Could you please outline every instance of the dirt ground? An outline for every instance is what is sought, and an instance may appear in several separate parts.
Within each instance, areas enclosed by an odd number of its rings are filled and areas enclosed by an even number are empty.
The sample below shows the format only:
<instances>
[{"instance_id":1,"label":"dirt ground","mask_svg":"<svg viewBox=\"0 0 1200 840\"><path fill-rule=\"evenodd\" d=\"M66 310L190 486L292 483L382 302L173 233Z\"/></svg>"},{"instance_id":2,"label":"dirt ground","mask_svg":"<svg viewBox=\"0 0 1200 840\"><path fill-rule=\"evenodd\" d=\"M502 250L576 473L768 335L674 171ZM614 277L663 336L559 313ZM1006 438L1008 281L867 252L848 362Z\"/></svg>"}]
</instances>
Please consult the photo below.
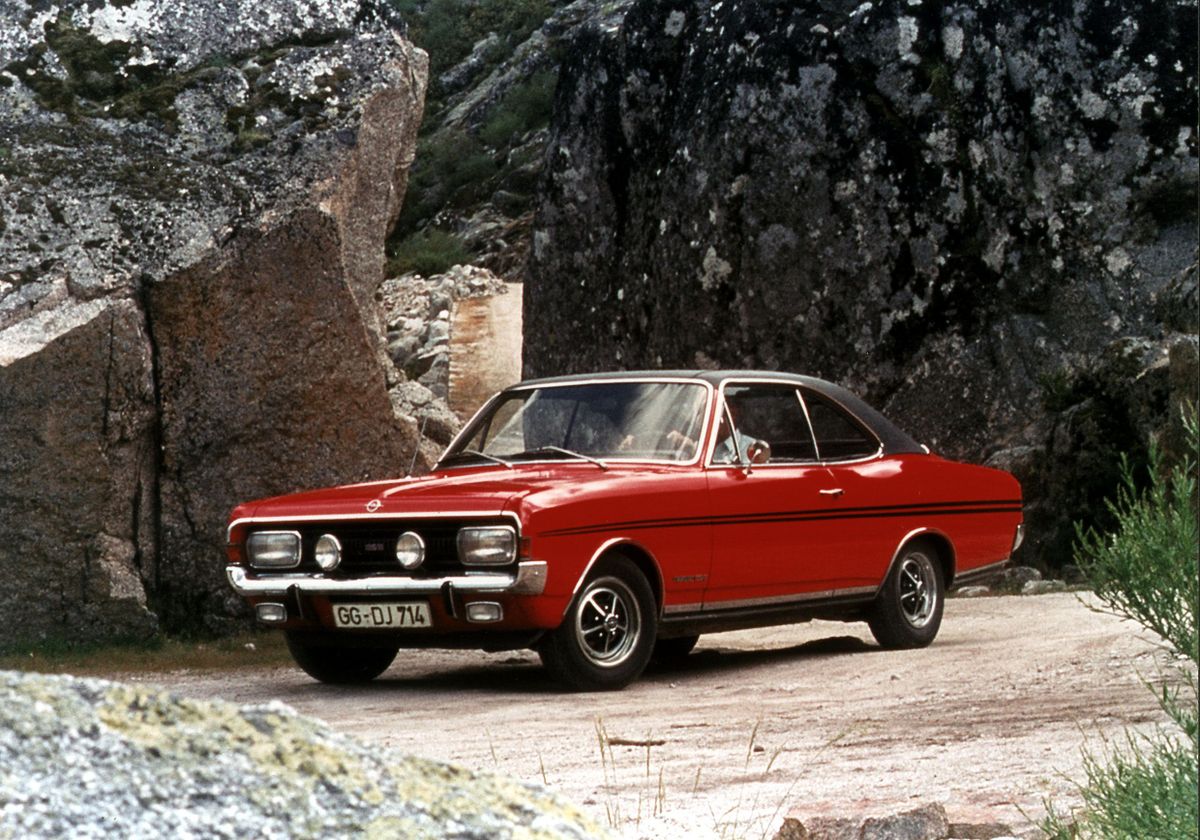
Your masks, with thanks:
<instances>
[{"instance_id":1,"label":"dirt ground","mask_svg":"<svg viewBox=\"0 0 1200 840\"><path fill-rule=\"evenodd\" d=\"M1049 797L1063 807L1078 802L1072 782L1081 778L1081 746L1098 750L1129 727L1145 732L1165 718L1140 679L1157 677L1156 649L1136 626L1090 610L1075 593L1034 596L949 600L939 638L926 650L885 653L875 646L865 625L823 622L702 637L696 651L681 667L652 670L622 693L563 694L544 676L534 653L402 652L386 675L366 687L328 687L292 669L218 675L179 672L143 677L187 696L255 703L278 699L347 733L411 753L548 785L625 837L772 837L786 816L885 816L929 802L941 802L953 823L1002 823L1027 836Z\"/></svg>"}]
</instances>

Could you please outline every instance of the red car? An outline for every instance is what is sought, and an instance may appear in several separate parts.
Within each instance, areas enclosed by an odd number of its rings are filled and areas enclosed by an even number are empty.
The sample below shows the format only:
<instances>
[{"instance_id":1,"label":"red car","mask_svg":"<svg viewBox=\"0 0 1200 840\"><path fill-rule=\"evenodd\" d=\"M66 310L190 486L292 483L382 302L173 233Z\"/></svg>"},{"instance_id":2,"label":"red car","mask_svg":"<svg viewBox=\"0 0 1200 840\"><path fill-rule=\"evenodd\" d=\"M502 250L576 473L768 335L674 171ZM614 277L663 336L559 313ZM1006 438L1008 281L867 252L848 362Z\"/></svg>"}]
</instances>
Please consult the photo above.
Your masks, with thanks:
<instances>
[{"instance_id":1,"label":"red car","mask_svg":"<svg viewBox=\"0 0 1200 840\"><path fill-rule=\"evenodd\" d=\"M938 634L946 589L997 572L1022 537L1021 491L1011 474L938 458L844 388L814 378L773 372L620 373L527 381L497 394L472 418L429 475L319 490L247 503L234 509L228 531L228 581L253 605L258 621L283 628L294 659L311 677L328 682L368 681L386 670L401 647L535 648L552 674L572 688L620 689L638 677L652 657L684 657L704 633L817 619L865 620L882 647L925 647Z\"/></svg>"}]
</instances>

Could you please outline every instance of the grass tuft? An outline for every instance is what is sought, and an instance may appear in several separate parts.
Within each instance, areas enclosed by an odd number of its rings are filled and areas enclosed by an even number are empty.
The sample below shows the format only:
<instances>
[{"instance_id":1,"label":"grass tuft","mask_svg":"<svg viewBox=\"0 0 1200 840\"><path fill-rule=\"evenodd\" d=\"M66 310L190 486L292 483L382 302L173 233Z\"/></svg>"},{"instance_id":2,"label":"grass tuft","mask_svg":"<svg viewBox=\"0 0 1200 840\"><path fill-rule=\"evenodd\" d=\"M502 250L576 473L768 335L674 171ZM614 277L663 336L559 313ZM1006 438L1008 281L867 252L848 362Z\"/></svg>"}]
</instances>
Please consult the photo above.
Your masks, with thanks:
<instances>
[{"instance_id":1,"label":"grass tuft","mask_svg":"<svg viewBox=\"0 0 1200 840\"><path fill-rule=\"evenodd\" d=\"M282 666L293 664L281 634L273 632L247 634L211 641L158 638L147 641L135 641L101 644L90 644L53 640L11 649L0 655L0 669L49 674L71 674L81 676L101 676L178 671L225 670Z\"/></svg>"},{"instance_id":2,"label":"grass tuft","mask_svg":"<svg viewBox=\"0 0 1200 840\"><path fill-rule=\"evenodd\" d=\"M472 256L459 237L447 232L435 229L427 229L411 235L396 245L387 265L389 276L395 276L409 272L415 272L425 276L429 276L443 273L455 265L471 263Z\"/></svg>"}]
</instances>

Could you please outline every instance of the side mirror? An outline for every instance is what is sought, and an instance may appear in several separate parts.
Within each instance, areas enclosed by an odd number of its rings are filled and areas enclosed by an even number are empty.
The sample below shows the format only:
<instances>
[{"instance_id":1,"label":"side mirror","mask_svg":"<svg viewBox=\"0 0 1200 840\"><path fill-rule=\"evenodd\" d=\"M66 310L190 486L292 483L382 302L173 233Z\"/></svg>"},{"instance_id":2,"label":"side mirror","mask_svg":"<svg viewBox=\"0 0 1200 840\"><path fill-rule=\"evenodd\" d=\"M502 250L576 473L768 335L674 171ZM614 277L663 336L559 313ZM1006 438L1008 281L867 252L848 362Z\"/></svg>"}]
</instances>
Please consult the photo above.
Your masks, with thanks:
<instances>
[{"instance_id":1,"label":"side mirror","mask_svg":"<svg viewBox=\"0 0 1200 840\"><path fill-rule=\"evenodd\" d=\"M769 461L771 450L769 445L766 441L760 440L755 440L747 446L745 451L742 456L741 466L747 475L750 474L752 465L758 465L766 463Z\"/></svg>"},{"instance_id":2,"label":"side mirror","mask_svg":"<svg viewBox=\"0 0 1200 840\"><path fill-rule=\"evenodd\" d=\"M763 464L768 462L771 454L771 450L770 446L766 441L760 440L756 440L748 447L747 452L749 459L752 464Z\"/></svg>"}]
</instances>

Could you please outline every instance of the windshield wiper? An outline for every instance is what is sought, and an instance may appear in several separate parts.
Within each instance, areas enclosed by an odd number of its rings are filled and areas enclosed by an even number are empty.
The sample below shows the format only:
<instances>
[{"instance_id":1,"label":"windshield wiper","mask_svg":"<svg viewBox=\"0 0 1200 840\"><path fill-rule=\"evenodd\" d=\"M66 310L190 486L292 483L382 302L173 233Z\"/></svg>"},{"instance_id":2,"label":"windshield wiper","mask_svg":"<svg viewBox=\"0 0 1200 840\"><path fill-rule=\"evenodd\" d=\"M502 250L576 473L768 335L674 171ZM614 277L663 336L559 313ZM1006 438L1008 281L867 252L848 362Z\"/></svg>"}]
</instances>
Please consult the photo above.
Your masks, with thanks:
<instances>
[{"instance_id":1,"label":"windshield wiper","mask_svg":"<svg viewBox=\"0 0 1200 840\"><path fill-rule=\"evenodd\" d=\"M473 449L462 449L448 455L439 462L439 464L448 459L463 456L471 456L481 458L504 466L509 469L514 468L512 463L498 457Z\"/></svg>"},{"instance_id":2,"label":"windshield wiper","mask_svg":"<svg viewBox=\"0 0 1200 840\"><path fill-rule=\"evenodd\" d=\"M598 466L603 470L607 470L608 466L605 462L597 458L571 450L556 446L548 445L529 450L521 454L536 454L546 452L552 452L580 459L594 464Z\"/></svg>"}]
</instances>

